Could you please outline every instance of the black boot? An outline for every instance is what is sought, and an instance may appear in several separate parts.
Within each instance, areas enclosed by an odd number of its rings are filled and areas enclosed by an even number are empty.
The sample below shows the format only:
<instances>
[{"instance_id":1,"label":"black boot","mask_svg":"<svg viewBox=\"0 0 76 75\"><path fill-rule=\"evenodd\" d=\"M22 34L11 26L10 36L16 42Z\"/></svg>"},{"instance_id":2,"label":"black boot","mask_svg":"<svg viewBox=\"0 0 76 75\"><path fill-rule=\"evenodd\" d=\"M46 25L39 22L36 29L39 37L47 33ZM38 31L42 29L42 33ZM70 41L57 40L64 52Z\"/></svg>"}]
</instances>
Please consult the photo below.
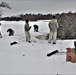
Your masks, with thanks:
<instances>
[{"instance_id":1,"label":"black boot","mask_svg":"<svg viewBox=\"0 0 76 75\"><path fill-rule=\"evenodd\" d=\"M31 43L31 41L29 41L27 42Z\"/></svg>"},{"instance_id":2,"label":"black boot","mask_svg":"<svg viewBox=\"0 0 76 75\"><path fill-rule=\"evenodd\" d=\"M56 44L54 41L53 44Z\"/></svg>"}]
</instances>

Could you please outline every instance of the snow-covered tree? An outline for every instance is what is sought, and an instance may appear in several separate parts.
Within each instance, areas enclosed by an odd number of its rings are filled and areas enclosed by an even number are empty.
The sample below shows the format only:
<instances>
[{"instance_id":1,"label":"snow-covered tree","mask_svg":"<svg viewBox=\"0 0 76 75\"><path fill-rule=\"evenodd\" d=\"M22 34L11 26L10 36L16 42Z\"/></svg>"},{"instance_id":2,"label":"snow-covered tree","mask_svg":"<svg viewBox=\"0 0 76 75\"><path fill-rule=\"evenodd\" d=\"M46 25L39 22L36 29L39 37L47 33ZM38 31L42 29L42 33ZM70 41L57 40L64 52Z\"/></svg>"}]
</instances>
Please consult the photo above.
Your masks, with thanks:
<instances>
[{"instance_id":1,"label":"snow-covered tree","mask_svg":"<svg viewBox=\"0 0 76 75\"><path fill-rule=\"evenodd\" d=\"M11 9L11 8L8 3L2 1L1 3L0 1L0 18L3 14L3 10L4 12L7 7L7 9Z\"/></svg>"}]
</instances>

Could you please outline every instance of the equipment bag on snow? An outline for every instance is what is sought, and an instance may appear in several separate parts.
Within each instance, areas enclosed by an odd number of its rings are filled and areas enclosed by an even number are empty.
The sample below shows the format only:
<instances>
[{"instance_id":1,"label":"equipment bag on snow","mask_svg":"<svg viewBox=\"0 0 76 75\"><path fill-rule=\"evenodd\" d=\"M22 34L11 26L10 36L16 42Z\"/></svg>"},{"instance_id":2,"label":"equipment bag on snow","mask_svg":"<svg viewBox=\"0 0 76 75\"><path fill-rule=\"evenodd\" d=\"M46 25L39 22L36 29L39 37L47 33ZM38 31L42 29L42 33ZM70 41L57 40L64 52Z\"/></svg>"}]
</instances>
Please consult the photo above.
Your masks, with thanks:
<instances>
[{"instance_id":1,"label":"equipment bag on snow","mask_svg":"<svg viewBox=\"0 0 76 75\"><path fill-rule=\"evenodd\" d=\"M72 51L72 48L66 48L67 52L66 50L66 61L68 61L74 63L76 62L76 53L73 49Z\"/></svg>"}]
</instances>

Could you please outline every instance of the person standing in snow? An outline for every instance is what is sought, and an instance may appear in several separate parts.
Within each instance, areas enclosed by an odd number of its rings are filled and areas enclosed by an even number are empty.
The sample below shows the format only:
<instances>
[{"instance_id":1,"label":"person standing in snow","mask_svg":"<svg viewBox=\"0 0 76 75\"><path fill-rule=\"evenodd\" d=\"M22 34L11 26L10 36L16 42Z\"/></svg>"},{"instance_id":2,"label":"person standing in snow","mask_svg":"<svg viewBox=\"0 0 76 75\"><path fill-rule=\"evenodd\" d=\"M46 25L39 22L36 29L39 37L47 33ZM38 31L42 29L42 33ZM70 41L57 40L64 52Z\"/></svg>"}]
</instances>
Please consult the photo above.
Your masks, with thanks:
<instances>
[{"instance_id":1,"label":"person standing in snow","mask_svg":"<svg viewBox=\"0 0 76 75\"><path fill-rule=\"evenodd\" d=\"M31 29L31 26L29 26L29 20L26 20L25 23L25 27L24 28L26 36L26 42L27 42L31 43L30 38L31 38L29 30Z\"/></svg>"},{"instance_id":2,"label":"person standing in snow","mask_svg":"<svg viewBox=\"0 0 76 75\"><path fill-rule=\"evenodd\" d=\"M1 29L1 22L0 25L0 38L2 38Z\"/></svg>"},{"instance_id":3,"label":"person standing in snow","mask_svg":"<svg viewBox=\"0 0 76 75\"><path fill-rule=\"evenodd\" d=\"M53 39L53 44L56 44L57 32L58 24L57 20L55 16L52 16L52 18L48 25L49 27L50 32L49 35L48 43L52 43L51 42Z\"/></svg>"}]
</instances>

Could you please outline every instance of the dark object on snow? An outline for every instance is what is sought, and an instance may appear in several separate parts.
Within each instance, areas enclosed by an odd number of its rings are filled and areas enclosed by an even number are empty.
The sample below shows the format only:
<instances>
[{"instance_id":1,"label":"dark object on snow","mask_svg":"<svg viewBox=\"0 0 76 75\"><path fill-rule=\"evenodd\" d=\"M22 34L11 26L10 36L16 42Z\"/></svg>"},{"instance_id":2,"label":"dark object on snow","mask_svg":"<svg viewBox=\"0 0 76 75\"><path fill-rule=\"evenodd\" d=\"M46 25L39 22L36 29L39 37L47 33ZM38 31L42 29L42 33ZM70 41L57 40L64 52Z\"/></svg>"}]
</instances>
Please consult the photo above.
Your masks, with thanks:
<instances>
[{"instance_id":1,"label":"dark object on snow","mask_svg":"<svg viewBox=\"0 0 76 75\"><path fill-rule=\"evenodd\" d=\"M0 38L2 38L1 29L0 31ZM1 28L1 22L0 24L0 30Z\"/></svg>"},{"instance_id":2,"label":"dark object on snow","mask_svg":"<svg viewBox=\"0 0 76 75\"><path fill-rule=\"evenodd\" d=\"M75 51L76 49L76 41L74 41Z\"/></svg>"},{"instance_id":3,"label":"dark object on snow","mask_svg":"<svg viewBox=\"0 0 76 75\"><path fill-rule=\"evenodd\" d=\"M0 38L2 38L2 35L0 31Z\"/></svg>"},{"instance_id":4,"label":"dark object on snow","mask_svg":"<svg viewBox=\"0 0 76 75\"><path fill-rule=\"evenodd\" d=\"M6 31L9 32L9 36L13 36L14 34L14 30L10 28Z\"/></svg>"},{"instance_id":5,"label":"dark object on snow","mask_svg":"<svg viewBox=\"0 0 76 75\"><path fill-rule=\"evenodd\" d=\"M37 26L39 25L33 25L34 29L34 32L38 32L39 27Z\"/></svg>"},{"instance_id":6,"label":"dark object on snow","mask_svg":"<svg viewBox=\"0 0 76 75\"><path fill-rule=\"evenodd\" d=\"M9 44L11 45L19 44L19 43L15 41L11 43Z\"/></svg>"},{"instance_id":7,"label":"dark object on snow","mask_svg":"<svg viewBox=\"0 0 76 75\"><path fill-rule=\"evenodd\" d=\"M48 57L56 53L58 53L58 50L56 50L52 52L47 54Z\"/></svg>"}]
</instances>

